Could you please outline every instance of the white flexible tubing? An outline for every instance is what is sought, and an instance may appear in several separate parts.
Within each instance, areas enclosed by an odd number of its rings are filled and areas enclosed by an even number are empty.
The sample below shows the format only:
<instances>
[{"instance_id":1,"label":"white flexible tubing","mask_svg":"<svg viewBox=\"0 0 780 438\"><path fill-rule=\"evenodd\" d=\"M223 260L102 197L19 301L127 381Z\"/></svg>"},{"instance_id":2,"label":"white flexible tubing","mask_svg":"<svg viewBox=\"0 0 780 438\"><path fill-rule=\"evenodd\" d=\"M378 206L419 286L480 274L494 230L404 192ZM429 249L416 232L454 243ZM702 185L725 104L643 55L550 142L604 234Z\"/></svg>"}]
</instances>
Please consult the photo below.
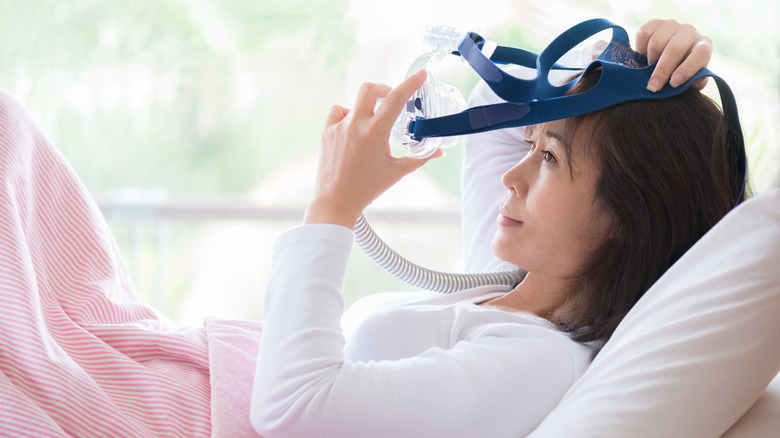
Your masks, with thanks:
<instances>
[{"instance_id":1,"label":"white flexible tubing","mask_svg":"<svg viewBox=\"0 0 780 438\"><path fill-rule=\"evenodd\" d=\"M426 290L444 293L449 293L485 285L505 285L512 286L518 284L525 276L526 272L521 270L474 274L448 273L424 268L409 261L398 254L387 245L372 229L362 214L358 218L354 231L356 242L361 249L375 262L390 274L411 285Z\"/></svg>"}]
</instances>

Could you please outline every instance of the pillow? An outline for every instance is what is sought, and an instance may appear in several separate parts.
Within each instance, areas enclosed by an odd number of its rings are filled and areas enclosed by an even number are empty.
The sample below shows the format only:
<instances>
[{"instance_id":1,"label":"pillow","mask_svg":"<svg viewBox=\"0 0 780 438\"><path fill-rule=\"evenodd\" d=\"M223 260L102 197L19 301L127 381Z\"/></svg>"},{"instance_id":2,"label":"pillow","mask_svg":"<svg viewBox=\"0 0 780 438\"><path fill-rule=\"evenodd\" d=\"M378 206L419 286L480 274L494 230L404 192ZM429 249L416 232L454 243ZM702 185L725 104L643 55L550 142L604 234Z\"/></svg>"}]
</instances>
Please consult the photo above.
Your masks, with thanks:
<instances>
[{"instance_id":1,"label":"pillow","mask_svg":"<svg viewBox=\"0 0 780 438\"><path fill-rule=\"evenodd\" d=\"M536 438L574 436L582 438L615 436L646 437L717 437L726 432L761 395L780 369L780 188L746 201L727 215L666 272L628 314L586 372L566 394L559 405L530 436Z\"/></svg>"},{"instance_id":2,"label":"pillow","mask_svg":"<svg viewBox=\"0 0 780 438\"><path fill-rule=\"evenodd\" d=\"M758 400L726 433L722 438L738 438L777 437L780 426L780 374L770 384Z\"/></svg>"}]
</instances>

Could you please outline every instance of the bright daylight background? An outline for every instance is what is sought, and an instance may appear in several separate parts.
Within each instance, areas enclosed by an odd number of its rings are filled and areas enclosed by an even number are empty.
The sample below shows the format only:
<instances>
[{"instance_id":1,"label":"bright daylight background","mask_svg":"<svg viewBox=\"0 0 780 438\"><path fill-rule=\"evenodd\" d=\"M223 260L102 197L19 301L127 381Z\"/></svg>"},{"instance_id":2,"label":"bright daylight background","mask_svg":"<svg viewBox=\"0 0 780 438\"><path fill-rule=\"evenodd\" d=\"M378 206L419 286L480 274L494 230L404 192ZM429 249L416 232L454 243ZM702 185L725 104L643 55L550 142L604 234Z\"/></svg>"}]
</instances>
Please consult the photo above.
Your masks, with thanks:
<instances>
[{"instance_id":1,"label":"bright daylight background","mask_svg":"<svg viewBox=\"0 0 780 438\"><path fill-rule=\"evenodd\" d=\"M206 315L227 318L262 318L263 291L269 274L271 243L280 232L298 223L310 193L323 119L332 104L349 105L363 80L398 84L412 60L426 49L421 43L425 25L441 24L476 30L502 44L541 50L552 38L575 23L594 17L606 17L626 27L632 37L640 24L652 17L671 17L694 24L713 39L716 53L710 67L728 81L736 93L748 144L754 189L758 193L778 184L780 156L778 92L780 41L778 3L764 0L658 1L604 0L444 0L428 1L396 0L0 0L0 85L26 104L98 199L119 244L140 296L182 324L198 324ZM461 262L458 212L460 151L456 147L377 201L367 216L390 244L415 261L437 269L459 271ZM350 265L346 295L348 303L368 292L411 289L379 270L356 248ZM476 80L465 67L449 80L468 89Z\"/></svg>"}]
</instances>

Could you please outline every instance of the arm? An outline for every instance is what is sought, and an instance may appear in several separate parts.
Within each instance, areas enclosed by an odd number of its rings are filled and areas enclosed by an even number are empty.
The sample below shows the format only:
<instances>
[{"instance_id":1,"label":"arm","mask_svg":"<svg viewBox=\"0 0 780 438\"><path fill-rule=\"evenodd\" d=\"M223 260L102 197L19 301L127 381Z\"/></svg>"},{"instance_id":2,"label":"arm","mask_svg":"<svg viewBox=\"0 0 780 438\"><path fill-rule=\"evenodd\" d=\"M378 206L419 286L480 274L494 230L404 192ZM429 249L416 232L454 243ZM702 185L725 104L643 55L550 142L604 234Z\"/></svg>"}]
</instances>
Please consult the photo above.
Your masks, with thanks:
<instances>
[{"instance_id":1,"label":"arm","mask_svg":"<svg viewBox=\"0 0 780 438\"><path fill-rule=\"evenodd\" d=\"M251 419L256 430L265 436L319 437L324 436L354 437L515 436L529 432L557 402L586 365L589 353L572 354L572 349L586 349L567 339L566 335L538 325L498 324L468 333L417 354L395 360L351 361L344 356L344 340L339 322L343 305L341 286L352 242L352 233L340 226L313 225L296 228L281 236L275 247L273 276L267 292L266 318L253 389ZM513 315L496 312L503 319ZM419 334L428 338L432 329ZM393 334L392 322L386 329Z\"/></svg>"}]
</instances>

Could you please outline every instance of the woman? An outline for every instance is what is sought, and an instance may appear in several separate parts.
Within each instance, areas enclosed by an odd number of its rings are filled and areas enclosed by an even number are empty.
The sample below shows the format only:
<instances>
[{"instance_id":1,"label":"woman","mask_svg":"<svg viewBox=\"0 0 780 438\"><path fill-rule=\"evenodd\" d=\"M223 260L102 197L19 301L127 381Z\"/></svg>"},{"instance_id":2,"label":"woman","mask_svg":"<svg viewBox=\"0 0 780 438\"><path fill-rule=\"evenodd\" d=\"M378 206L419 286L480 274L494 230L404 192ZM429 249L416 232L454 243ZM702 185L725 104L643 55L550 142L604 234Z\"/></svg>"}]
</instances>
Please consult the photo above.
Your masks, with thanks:
<instances>
[{"instance_id":1,"label":"woman","mask_svg":"<svg viewBox=\"0 0 780 438\"><path fill-rule=\"evenodd\" d=\"M414 76L394 90L367 84L353 112L336 106L328 118L316 194L306 214L307 225L280 238L253 395L255 427L269 436L517 436L533 429L588 364L594 348L571 339L605 339L611 326L599 326L572 313L584 296L580 289L567 292L571 275L583 261L566 246L559 255L568 261L557 266L540 251L556 239L577 239L578 251L595 247L604 233L611 238L619 218L606 201L586 202L570 216L595 227L591 233L577 234L577 229L554 230L550 241L535 243L522 227L550 225L529 215L553 207L554 194L581 200L598 198L598 177L604 173L603 157L582 146L578 128L573 137L555 123L536 129L536 147L501 183L500 176L524 156L522 132L506 130L474 138L492 142L490 149L467 144L466 201L468 261L479 270L497 262L487 245L495 230L499 201L508 191L501 228L494 245L497 254L514 264L531 266L532 275L514 291L483 288L452 295L379 295L354 305L341 326L340 280L351 244L354 215L402 176L425 163L417 160L387 158L383 139L405 99L422 82L422 76ZM226 324L207 320L204 328L179 328L138 300L108 228L88 192L27 111L7 93L0 93L0 294L4 306L0 326L0 431L15 436L247 436L251 379L258 333L252 324ZM660 57L655 79L680 83L709 61L710 43L691 28L672 22L651 22L640 30L637 46L653 60ZM570 151L552 142L559 133L572 145ZM378 96L388 95L377 115L372 112ZM581 125L599 132L597 122L586 118ZM540 255L517 252L534 246ZM618 317L627 303L612 313Z\"/></svg>"},{"instance_id":2,"label":"woman","mask_svg":"<svg viewBox=\"0 0 780 438\"><path fill-rule=\"evenodd\" d=\"M363 208L403 176L424 164L424 160L389 157L387 139L396 114L425 77L421 71L394 89L366 83L360 91L353 111L334 106L327 119L315 192L302 226L283 235L276 244L274 273L267 292L266 317L253 390L252 422L263 436L520 436L530 433L589 364L593 354L639 297L680 255L733 206L726 154L727 137L723 117L715 105L694 89L664 101L630 103L588 115L534 126L528 131L510 129L477 135L466 146L464 191L467 246L484 268L496 261L486 253L486 238L497 227L491 246L496 257L529 271L524 281L509 291L487 286L444 296L373 296L357 303L342 317L341 288L355 221ZM639 31L639 51L661 60L648 89L668 80L670 65L681 65L671 76L674 84L687 79L710 57L710 42L690 28L673 22L652 21ZM496 197L496 168L509 165L501 180L505 194ZM571 92L585 92L597 79L597 69ZM475 104L483 104L492 97L485 89L477 91ZM374 107L379 96L386 98L375 114Z\"/></svg>"}]
</instances>

